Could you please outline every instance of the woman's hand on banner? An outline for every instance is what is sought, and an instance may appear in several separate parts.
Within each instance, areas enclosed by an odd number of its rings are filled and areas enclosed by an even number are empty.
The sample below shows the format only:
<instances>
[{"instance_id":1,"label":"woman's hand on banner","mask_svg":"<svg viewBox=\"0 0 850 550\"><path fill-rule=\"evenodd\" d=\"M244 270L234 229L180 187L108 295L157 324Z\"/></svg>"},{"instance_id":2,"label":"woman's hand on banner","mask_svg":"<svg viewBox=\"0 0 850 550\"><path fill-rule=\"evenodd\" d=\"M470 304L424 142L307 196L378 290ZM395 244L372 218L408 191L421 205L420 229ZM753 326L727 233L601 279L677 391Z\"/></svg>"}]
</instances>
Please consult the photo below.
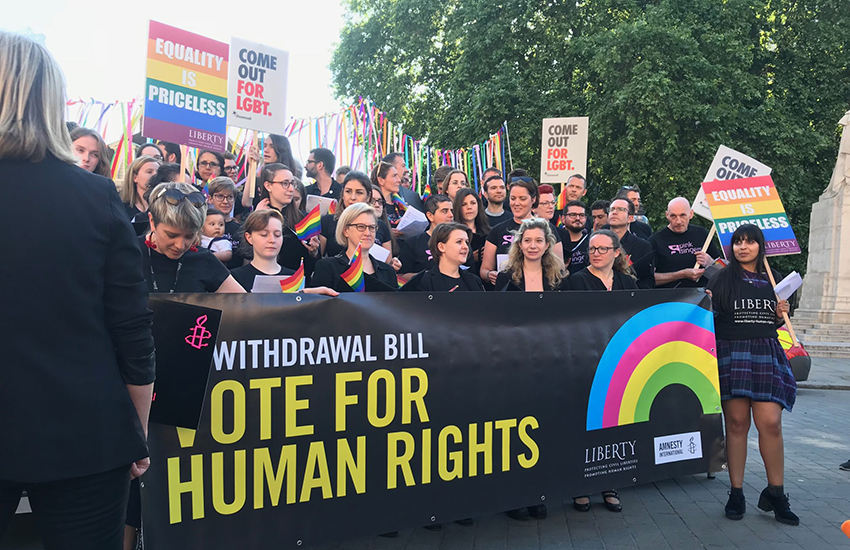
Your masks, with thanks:
<instances>
[{"instance_id":1,"label":"woman's hand on banner","mask_svg":"<svg viewBox=\"0 0 850 550\"><path fill-rule=\"evenodd\" d=\"M131 464L130 469L131 479L135 479L142 476L146 472L150 466L150 458L146 457Z\"/></svg>"}]
</instances>

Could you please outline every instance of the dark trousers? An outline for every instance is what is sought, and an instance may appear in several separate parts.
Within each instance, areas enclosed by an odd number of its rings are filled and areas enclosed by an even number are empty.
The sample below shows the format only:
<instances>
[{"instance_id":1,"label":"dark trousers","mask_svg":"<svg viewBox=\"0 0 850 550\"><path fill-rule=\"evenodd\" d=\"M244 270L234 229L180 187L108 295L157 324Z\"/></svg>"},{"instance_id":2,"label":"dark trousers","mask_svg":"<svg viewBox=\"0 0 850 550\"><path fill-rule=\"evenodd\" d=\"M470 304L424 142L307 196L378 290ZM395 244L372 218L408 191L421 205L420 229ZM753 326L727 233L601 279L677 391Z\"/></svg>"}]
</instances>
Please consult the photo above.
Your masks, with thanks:
<instances>
[{"instance_id":1,"label":"dark trousers","mask_svg":"<svg viewBox=\"0 0 850 550\"><path fill-rule=\"evenodd\" d=\"M22 492L27 492L37 526L47 550L121 550L123 546L123 535L129 488L129 465L111 471L78 478L40 483L20 483L0 480L0 542L17 508Z\"/></svg>"}]
</instances>

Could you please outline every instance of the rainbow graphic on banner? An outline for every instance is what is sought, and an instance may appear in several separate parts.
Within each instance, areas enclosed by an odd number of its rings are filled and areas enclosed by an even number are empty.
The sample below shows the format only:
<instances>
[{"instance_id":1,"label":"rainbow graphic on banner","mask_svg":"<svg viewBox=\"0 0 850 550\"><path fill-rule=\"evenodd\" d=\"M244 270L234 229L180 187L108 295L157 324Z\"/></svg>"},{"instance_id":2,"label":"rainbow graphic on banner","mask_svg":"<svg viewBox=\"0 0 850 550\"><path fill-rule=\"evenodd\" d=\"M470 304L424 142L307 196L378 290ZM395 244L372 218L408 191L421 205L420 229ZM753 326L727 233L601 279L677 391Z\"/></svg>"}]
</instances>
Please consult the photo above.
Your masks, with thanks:
<instances>
[{"instance_id":1,"label":"rainbow graphic on banner","mask_svg":"<svg viewBox=\"0 0 850 550\"><path fill-rule=\"evenodd\" d=\"M210 150L224 151L226 144L227 89L229 44L154 21L150 21L147 45L147 59L144 114L142 121L142 136Z\"/></svg>"},{"instance_id":2,"label":"rainbow graphic on banner","mask_svg":"<svg viewBox=\"0 0 850 550\"><path fill-rule=\"evenodd\" d=\"M586 427L588 431L620 426L648 421L652 404L658 394L666 387L677 384L688 387L699 398L704 414L720 414L720 394L717 365L713 316L710 311L695 304L680 302L670 302L649 307L630 318L617 332L608 344L597 367L589 397Z\"/></svg>"},{"instance_id":3,"label":"rainbow graphic on banner","mask_svg":"<svg viewBox=\"0 0 850 550\"><path fill-rule=\"evenodd\" d=\"M354 254L351 259L349 268L341 274L342 279L356 292L365 292L365 283L363 267L363 262L361 252L361 247L359 244Z\"/></svg>"},{"instance_id":4,"label":"rainbow graphic on banner","mask_svg":"<svg viewBox=\"0 0 850 550\"><path fill-rule=\"evenodd\" d=\"M297 293L305 288L305 280L303 258L299 267L294 274L284 279L280 280L281 289L283 293Z\"/></svg>"},{"instance_id":5,"label":"rainbow graphic on banner","mask_svg":"<svg viewBox=\"0 0 850 550\"><path fill-rule=\"evenodd\" d=\"M318 237L321 231L321 222L320 203L308 214L294 226L294 231L299 239L303 241L307 241L314 237Z\"/></svg>"}]
</instances>

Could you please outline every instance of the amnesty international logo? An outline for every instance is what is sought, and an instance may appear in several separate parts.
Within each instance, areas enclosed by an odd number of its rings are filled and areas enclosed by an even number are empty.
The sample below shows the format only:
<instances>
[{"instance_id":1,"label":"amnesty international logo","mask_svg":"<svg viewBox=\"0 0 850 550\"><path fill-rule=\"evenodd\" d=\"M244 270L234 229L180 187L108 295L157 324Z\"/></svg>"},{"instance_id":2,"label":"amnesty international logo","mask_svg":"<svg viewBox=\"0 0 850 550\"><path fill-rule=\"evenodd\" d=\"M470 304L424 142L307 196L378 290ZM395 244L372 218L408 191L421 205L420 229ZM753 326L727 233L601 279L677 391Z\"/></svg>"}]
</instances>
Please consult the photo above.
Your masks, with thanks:
<instances>
[{"instance_id":1,"label":"amnesty international logo","mask_svg":"<svg viewBox=\"0 0 850 550\"><path fill-rule=\"evenodd\" d=\"M689 441L688 448L688 452L692 455L696 454L696 449L697 449L696 445L694 441L694 437L691 437Z\"/></svg>"},{"instance_id":2,"label":"amnesty international logo","mask_svg":"<svg viewBox=\"0 0 850 550\"><path fill-rule=\"evenodd\" d=\"M196 325L191 330L192 332L187 336L185 338L186 343L195 348L200 349L209 345L206 341L211 337L211 333L204 325L208 318L206 314L197 318Z\"/></svg>"}]
</instances>

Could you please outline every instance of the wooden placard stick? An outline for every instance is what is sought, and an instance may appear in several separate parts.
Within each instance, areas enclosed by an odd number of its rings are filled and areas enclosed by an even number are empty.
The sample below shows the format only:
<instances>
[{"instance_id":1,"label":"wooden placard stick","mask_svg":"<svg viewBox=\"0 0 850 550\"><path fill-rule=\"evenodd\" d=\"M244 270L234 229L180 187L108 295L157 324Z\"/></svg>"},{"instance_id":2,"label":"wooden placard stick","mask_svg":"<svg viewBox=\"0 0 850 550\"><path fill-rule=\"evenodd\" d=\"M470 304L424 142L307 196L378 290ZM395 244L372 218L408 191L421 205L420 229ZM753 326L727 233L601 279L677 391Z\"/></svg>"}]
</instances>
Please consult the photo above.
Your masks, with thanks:
<instances>
[{"instance_id":1,"label":"wooden placard stick","mask_svg":"<svg viewBox=\"0 0 850 550\"><path fill-rule=\"evenodd\" d=\"M712 224L711 230L710 230L706 239L702 247L702 252L706 252L716 232L716 225ZM698 260L695 264L694 269L700 268L700 264Z\"/></svg>"},{"instance_id":2,"label":"wooden placard stick","mask_svg":"<svg viewBox=\"0 0 850 550\"><path fill-rule=\"evenodd\" d=\"M257 171L257 161L253 160L252 155L249 155L249 159L245 187L245 191L252 200L255 196L256 181ZM251 151L252 151L257 147L258 143L257 132L255 131L252 138Z\"/></svg>"},{"instance_id":3,"label":"wooden placard stick","mask_svg":"<svg viewBox=\"0 0 850 550\"><path fill-rule=\"evenodd\" d=\"M188 147L184 145L180 145L181 155L180 172L180 176L182 182L185 177L187 167L188 159Z\"/></svg>"},{"instance_id":4,"label":"wooden placard stick","mask_svg":"<svg viewBox=\"0 0 850 550\"><path fill-rule=\"evenodd\" d=\"M783 312L783 318L785 322L786 327L792 339L794 346L798 346L800 345L794 330L789 316L787 312ZM765 255L764 259L764 263L770 282L775 289L776 286L776 282L771 269L769 265L767 257ZM777 300L779 300L779 296L777 296Z\"/></svg>"}]
</instances>

